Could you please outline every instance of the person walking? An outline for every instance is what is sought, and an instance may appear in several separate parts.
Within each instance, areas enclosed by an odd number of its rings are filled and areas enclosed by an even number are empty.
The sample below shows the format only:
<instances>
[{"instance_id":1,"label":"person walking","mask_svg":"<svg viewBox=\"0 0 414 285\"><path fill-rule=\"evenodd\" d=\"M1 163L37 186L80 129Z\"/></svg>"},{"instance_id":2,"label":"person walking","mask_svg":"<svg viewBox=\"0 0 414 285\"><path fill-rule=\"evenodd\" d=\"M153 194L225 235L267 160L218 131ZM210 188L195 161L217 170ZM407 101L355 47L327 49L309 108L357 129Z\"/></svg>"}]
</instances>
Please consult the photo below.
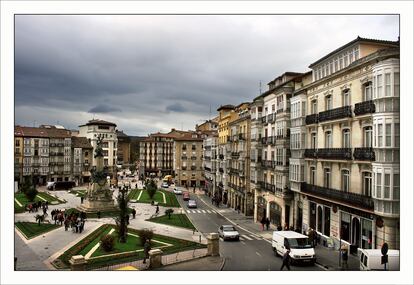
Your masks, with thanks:
<instances>
[{"instance_id":1,"label":"person walking","mask_svg":"<svg viewBox=\"0 0 414 285\"><path fill-rule=\"evenodd\" d=\"M341 261L342 259L341 265L341 269L344 270L348 270L348 249L346 245L342 245L341 250Z\"/></svg>"},{"instance_id":2,"label":"person walking","mask_svg":"<svg viewBox=\"0 0 414 285\"><path fill-rule=\"evenodd\" d=\"M102 218L101 217L101 212L99 211L98 210L97 215L98 219Z\"/></svg>"},{"instance_id":3,"label":"person walking","mask_svg":"<svg viewBox=\"0 0 414 285\"><path fill-rule=\"evenodd\" d=\"M135 219L136 213L136 211L134 207L131 212L132 214L133 219Z\"/></svg>"},{"instance_id":4,"label":"person walking","mask_svg":"<svg viewBox=\"0 0 414 285\"><path fill-rule=\"evenodd\" d=\"M289 247L283 256L283 260L282 267L281 265L280 271L282 271L285 266L286 266L289 271L290 271L290 249Z\"/></svg>"},{"instance_id":5,"label":"person walking","mask_svg":"<svg viewBox=\"0 0 414 285\"><path fill-rule=\"evenodd\" d=\"M262 216L264 217L262 218L260 224L261 222L262 227L262 231L264 231L264 227L266 222L266 217Z\"/></svg>"},{"instance_id":6,"label":"person walking","mask_svg":"<svg viewBox=\"0 0 414 285\"><path fill-rule=\"evenodd\" d=\"M270 223L270 219L267 217L265 221L266 227L267 232L269 229Z\"/></svg>"},{"instance_id":7,"label":"person walking","mask_svg":"<svg viewBox=\"0 0 414 285\"><path fill-rule=\"evenodd\" d=\"M143 262L144 264L146 263L146 259L150 258L149 257L149 251L151 250L151 246L149 238L148 240L147 238L144 244L144 258Z\"/></svg>"},{"instance_id":8,"label":"person walking","mask_svg":"<svg viewBox=\"0 0 414 285\"><path fill-rule=\"evenodd\" d=\"M156 214L160 213L159 212L159 207L157 203L156 208Z\"/></svg>"},{"instance_id":9,"label":"person walking","mask_svg":"<svg viewBox=\"0 0 414 285\"><path fill-rule=\"evenodd\" d=\"M83 204L84 198L84 196L79 197L81 198L81 204Z\"/></svg>"}]
</instances>

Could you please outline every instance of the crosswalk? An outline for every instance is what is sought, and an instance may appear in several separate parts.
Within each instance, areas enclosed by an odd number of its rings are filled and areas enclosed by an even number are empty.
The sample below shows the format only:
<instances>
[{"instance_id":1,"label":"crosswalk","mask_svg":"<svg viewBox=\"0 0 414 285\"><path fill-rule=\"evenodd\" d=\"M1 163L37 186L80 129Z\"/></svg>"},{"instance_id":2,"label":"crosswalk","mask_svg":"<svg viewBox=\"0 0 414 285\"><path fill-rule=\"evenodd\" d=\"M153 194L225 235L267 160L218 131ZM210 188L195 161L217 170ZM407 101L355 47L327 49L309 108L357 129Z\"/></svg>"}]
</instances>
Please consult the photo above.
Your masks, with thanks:
<instances>
[{"instance_id":1,"label":"crosswalk","mask_svg":"<svg viewBox=\"0 0 414 285\"><path fill-rule=\"evenodd\" d=\"M259 240L263 240L263 238L259 236L251 234L247 235L249 234L241 234L240 237L240 241L248 241ZM221 237L219 238L222 240L224 240Z\"/></svg>"},{"instance_id":2,"label":"crosswalk","mask_svg":"<svg viewBox=\"0 0 414 285\"><path fill-rule=\"evenodd\" d=\"M190 213L194 214L198 213L199 214L216 214L217 212L213 210L186 210L185 209L186 213Z\"/></svg>"}]
</instances>

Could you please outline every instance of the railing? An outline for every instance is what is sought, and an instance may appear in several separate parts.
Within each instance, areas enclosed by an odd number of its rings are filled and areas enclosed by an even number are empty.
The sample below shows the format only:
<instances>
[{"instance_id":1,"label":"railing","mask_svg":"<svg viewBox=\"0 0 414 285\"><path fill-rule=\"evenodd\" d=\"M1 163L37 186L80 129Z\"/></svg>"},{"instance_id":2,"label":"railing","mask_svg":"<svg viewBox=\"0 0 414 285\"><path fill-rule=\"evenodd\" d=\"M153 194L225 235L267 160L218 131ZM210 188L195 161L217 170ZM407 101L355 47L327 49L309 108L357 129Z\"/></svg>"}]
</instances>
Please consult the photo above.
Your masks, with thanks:
<instances>
[{"instance_id":1,"label":"railing","mask_svg":"<svg viewBox=\"0 0 414 285\"><path fill-rule=\"evenodd\" d=\"M240 153L238 152L232 152L231 155L232 158L239 158L240 157Z\"/></svg>"},{"instance_id":2,"label":"railing","mask_svg":"<svg viewBox=\"0 0 414 285\"><path fill-rule=\"evenodd\" d=\"M275 117L274 114L269 114L267 117L268 124L269 123L273 123L275 121Z\"/></svg>"},{"instance_id":3,"label":"railing","mask_svg":"<svg viewBox=\"0 0 414 285\"><path fill-rule=\"evenodd\" d=\"M196 147L194 146L192 146L192 150L196 150Z\"/></svg>"},{"instance_id":4,"label":"railing","mask_svg":"<svg viewBox=\"0 0 414 285\"><path fill-rule=\"evenodd\" d=\"M57 143L57 146L60 147L64 147L64 144L62 143Z\"/></svg>"},{"instance_id":5,"label":"railing","mask_svg":"<svg viewBox=\"0 0 414 285\"><path fill-rule=\"evenodd\" d=\"M314 185L305 183L302 183L301 187L301 191L307 193L313 194L318 196L322 198L326 198L334 200L334 201L348 203L354 206L356 206L371 210L374 208L373 200L368 196L354 193L346 192L338 190Z\"/></svg>"},{"instance_id":6,"label":"railing","mask_svg":"<svg viewBox=\"0 0 414 285\"><path fill-rule=\"evenodd\" d=\"M223 154L219 154L219 159L222 160L224 159L224 155Z\"/></svg>"},{"instance_id":7,"label":"railing","mask_svg":"<svg viewBox=\"0 0 414 285\"><path fill-rule=\"evenodd\" d=\"M64 153L63 152L59 152L55 155L60 156L64 156Z\"/></svg>"},{"instance_id":8,"label":"railing","mask_svg":"<svg viewBox=\"0 0 414 285\"><path fill-rule=\"evenodd\" d=\"M329 159L351 160L352 160L352 149L350 148L321 148L320 150L319 148L317 154L318 158Z\"/></svg>"},{"instance_id":9,"label":"railing","mask_svg":"<svg viewBox=\"0 0 414 285\"><path fill-rule=\"evenodd\" d=\"M196 166L191 166L191 170L196 170Z\"/></svg>"},{"instance_id":10,"label":"railing","mask_svg":"<svg viewBox=\"0 0 414 285\"><path fill-rule=\"evenodd\" d=\"M50 143L50 145L48 146L52 147L56 147L56 143Z\"/></svg>"},{"instance_id":11,"label":"railing","mask_svg":"<svg viewBox=\"0 0 414 285\"><path fill-rule=\"evenodd\" d=\"M204 156L204 159L207 160L211 160L211 156Z\"/></svg>"},{"instance_id":12,"label":"railing","mask_svg":"<svg viewBox=\"0 0 414 285\"><path fill-rule=\"evenodd\" d=\"M188 148L184 146L183 145L182 150L186 150Z\"/></svg>"},{"instance_id":13,"label":"railing","mask_svg":"<svg viewBox=\"0 0 414 285\"><path fill-rule=\"evenodd\" d=\"M262 137L261 140L262 145L263 144L267 144L267 137Z\"/></svg>"},{"instance_id":14,"label":"railing","mask_svg":"<svg viewBox=\"0 0 414 285\"><path fill-rule=\"evenodd\" d=\"M320 122L324 122L326 121L340 119L348 117L352 117L352 111L351 106L343 106L345 107L341 107L325 111L319 113L318 120Z\"/></svg>"},{"instance_id":15,"label":"railing","mask_svg":"<svg viewBox=\"0 0 414 285\"><path fill-rule=\"evenodd\" d=\"M191 156L191 160L196 160L198 158L195 156Z\"/></svg>"},{"instance_id":16,"label":"railing","mask_svg":"<svg viewBox=\"0 0 414 285\"><path fill-rule=\"evenodd\" d=\"M211 168L207 167L204 167L204 170L211 172Z\"/></svg>"},{"instance_id":17,"label":"railing","mask_svg":"<svg viewBox=\"0 0 414 285\"><path fill-rule=\"evenodd\" d=\"M242 133L241 132L238 136L238 139L241 140L245 140L245 135Z\"/></svg>"},{"instance_id":18,"label":"railing","mask_svg":"<svg viewBox=\"0 0 414 285\"><path fill-rule=\"evenodd\" d=\"M306 125L313 124L317 124L318 122L318 114L310 114L312 115L308 115L305 117L305 121Z\"/></svg>"},{"instance_id":19,"label":"railing","mask_svg":"<svg viewBox=\"0 0 414 285\"><path fill-rule=\"evenodd\" d=\"M353 155L355 160L370 161L375 161L375 153L371 147L365 147L363 148L355 148L354 151Z\"/></svg>"},{"instance_id":20,"label":"railing","mask_svg":"<svg viewBox=\"0 0 414 285\"><path fill-rule=\"evenodd\" d=\"M265 115L261 117L261 121L262 123L266 123L266 115Z\"/></svg>"},{"instance_id":21,"label":"railing","mask_svg":"<svg viewBox=\"0 0 414 285\"><path fill-rule=\"evenodd\" d=\"M304 156L306 158L317 158L317 149L305 149Z\"/></svg>"},{"instance_id":22,"label":"railing","mask_svg":"<svg viewBox=\"0 0 414 285\"><path fill-rule=\"evenodd\" d=\"M187 167L186 166L182 166L181 169L183 170L187 170Z\"/></svg>"},{"instance_id":23,"label":"railing","mask_svg":"<svg viewBox=\"0 0 414 285\"><path fill-rule=\"evenodd\" d=\"M275 193L275 185L269 183L265 183L265 187L263 187L267 190L265 191L271 191L269 192Z\"/></svg>"},{"instance_id":24,"label":"railing","mask_svg":"<svg viewBox=\"0 0 414 285\"><path fill-rule=\"evenodd\" d=\"M182 156L181 159L186 160L187 160L187 156Z\"/></svg>"},{"instance_id":25,"label":"railing","mask_svg":"<svg viewBox=\"0 0 414 285\"><path fill-rule=\"evenodd\" d=\"M224 169L220 167L219 170L219 172L224 173Z\"/></svg>"},{"instance_id":26,"label":"railing","mask_svg":"<svg viewBox=\"0 0 414 285\"><path fill-rule=\"evenodd\" d=\"M354 112L356 116L362 115L364 114L375 113L375 105L372 100L368 100L370 101L366 101L355 104Z\"/></svg>"}]
</instances>

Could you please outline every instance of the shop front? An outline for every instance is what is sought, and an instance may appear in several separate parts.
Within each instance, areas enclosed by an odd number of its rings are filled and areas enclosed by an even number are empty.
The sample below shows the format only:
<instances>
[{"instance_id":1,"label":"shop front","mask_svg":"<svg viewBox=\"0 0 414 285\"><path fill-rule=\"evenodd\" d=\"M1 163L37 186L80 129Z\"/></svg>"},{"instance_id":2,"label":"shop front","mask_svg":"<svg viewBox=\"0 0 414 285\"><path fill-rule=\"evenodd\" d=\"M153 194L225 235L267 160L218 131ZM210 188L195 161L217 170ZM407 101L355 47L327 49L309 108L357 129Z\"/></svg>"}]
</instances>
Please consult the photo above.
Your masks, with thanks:
<instances>
[{"instance_id":1,"label":"shop front","mask_svg":"<svg viewBox=\"0 0 414 285\"><path fill-rule=\"evenodd\" d=\"M257 211L256 215L257 217L256 221L260 222L263 218L263 217L266 218L266 200L262 197L258 197L257 200Z\"/></svg>"}]
</instances>

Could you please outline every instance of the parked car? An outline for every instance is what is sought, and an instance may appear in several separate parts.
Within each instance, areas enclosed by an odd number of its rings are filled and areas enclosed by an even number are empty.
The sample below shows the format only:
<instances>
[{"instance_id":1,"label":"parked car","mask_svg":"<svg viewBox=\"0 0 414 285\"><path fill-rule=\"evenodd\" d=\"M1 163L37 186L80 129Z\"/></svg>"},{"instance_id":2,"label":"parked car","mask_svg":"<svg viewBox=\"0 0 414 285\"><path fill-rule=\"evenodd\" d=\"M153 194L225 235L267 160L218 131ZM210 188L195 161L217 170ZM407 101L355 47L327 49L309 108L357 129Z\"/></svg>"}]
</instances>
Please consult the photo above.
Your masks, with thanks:
<instances>
[{"instance_id":1,"label":"parked car","mask_svg":"<svg viewBox=\"0 0 414 285\"><path fill-rule=\"evenodd\" d=\"M177 188L174 188L173 191L173 193L177 195L181 195L182 194L182 190Z\"/></svg>"},{"instance_id":2,"label":"parked car","mask_svg":"<svg viewBox=\"0 0 414 285\"><path fill-rule=\"evenodd\" d=\"M289 247L290 249L290 256L293 263L304 262L315 263L316 257L314 249L311 244L307 236L293 231L273 231L272 246L275 255L283 256Z\"/></svg>"},{"instance_id":3,"label":"parked car","mask_svg":"<svg viewBox=\"0 0 414 285\"><path fill-rule=\"evenodd\" d=\"M183 192L183 200L186 201L190 200L190 197L189 192L185 191L187 192Z\"/></svg>"},{"instance_id":4,"label":"parked car","mask_svg":"<svg viewBox=\"0 0 414 285\"><path fill-rule=\"evenodd\" d=\"M221 225L218 231L219 236L223 238L223 241L228 240L238 240L240 239L240 235L239 233L234 226L230 225Z\"/></svg>"},{"instance_id":5,"label":"parked car","mask_svg":"<svg viewBox=\"0 0 414 285\"><path fill-rule=\"evenodd\" d=\"M163 182L161 186L163 188L168 188L169 186L167 182Z\"/></svg>"},{"instance_id":6,"label":"parked car","mask_svg":"<svg viewBox=\"0 0 414 285\"><path fill-rule=\"evenodd\" d=\"M46 188L49 190L53 190L53 186L54 186L56 182L47 182Z\"/></svg>"},{"instance_id":7,"label":"parked car","mask_svg":"<svg viewBox=\"0 0 414 285\"><path fill-rule=\"evenodd\" d=\"M71 189L76 186L75 182L71 181L59 181L55 182L51 182L54 184L50 184L48 183L47 189L50 190L67 190Z\"/></svg>"},{"instance_id":8,"label":"parked car","mask_svg":"<svg viewBox=\"0 0 414 285\"><path fill-rule=\"evenodd\" d=\"M382 253L380 249L361 249L360 258L360 270L384 270L384 264L381 264ZM400 270L399 250L388 250L387 254L388 256L387 270L396 271Z\"/></svg>"},{"instance_id":9,"label":"parked car","mask_svg":"<svg viewBox=\"0 0 414 285\"><path fill-rule=\"evenodd\" d=\"M197 208L197 204L195 200L188 200L188 208Z\"/></svg>"}]
</instances>

